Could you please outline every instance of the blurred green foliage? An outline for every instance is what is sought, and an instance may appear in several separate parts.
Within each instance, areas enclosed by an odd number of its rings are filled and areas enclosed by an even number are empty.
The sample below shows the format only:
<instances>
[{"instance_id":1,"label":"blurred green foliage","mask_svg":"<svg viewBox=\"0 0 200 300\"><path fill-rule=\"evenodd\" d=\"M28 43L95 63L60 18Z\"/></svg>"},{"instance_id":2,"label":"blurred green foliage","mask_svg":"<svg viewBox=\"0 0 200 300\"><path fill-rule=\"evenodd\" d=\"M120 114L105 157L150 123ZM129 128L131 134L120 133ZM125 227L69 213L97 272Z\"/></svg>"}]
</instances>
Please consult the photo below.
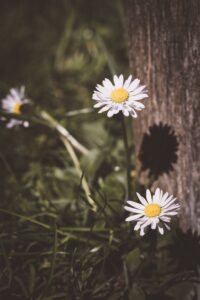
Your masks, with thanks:
<instances>
[{"instance_id":1,"label":"blurred green foliage","mask_svg":"<svg viewBox=\"0 0 200 300\"><path fill-rule=\"evenodd\" d=\"M192 236L179 233L175 230L158 240L157 249L154 242L157 237L151 233L141 240L124 221L125 214L123 207L126 192L125 173L125 157L119 118L108 119L92 110L91 95L95 85L105 77L110 77L114 72L128 74L128 62L125 38L126 33L123 3L117 0L113 1L98 0L92 1L65 0L9 1L0 1L0 19L2 25L0 29L0 97L5 97L11 87L26 86L26 93L33 103L29 110L29 116L37 110L43 109L47 111L72 133L90 151L84 155L77 154L80 160L82 169L90 187L92 197L98 207L97 213L91 212L82 189L82 183L67 152L55 131L47 126L33 122L29 128L15 128L8 130L2 121L0 125L0 197L1 201L0 216L0 299L30 299L34 300L67 299L143 300L154 299L194 299L193 287L196 276L196 267L200 263L198 255L199 243L198 237L194 237L194 246L186 250L194 254L192 263L184 264L186 252L180 257L176 245L183 241L183 247ZM130 149L134 160L130 119L128 120ZM134 183L137 189L143 188ZM134 163L132 169L134 175Z\"/></svg>"}]
</instances>

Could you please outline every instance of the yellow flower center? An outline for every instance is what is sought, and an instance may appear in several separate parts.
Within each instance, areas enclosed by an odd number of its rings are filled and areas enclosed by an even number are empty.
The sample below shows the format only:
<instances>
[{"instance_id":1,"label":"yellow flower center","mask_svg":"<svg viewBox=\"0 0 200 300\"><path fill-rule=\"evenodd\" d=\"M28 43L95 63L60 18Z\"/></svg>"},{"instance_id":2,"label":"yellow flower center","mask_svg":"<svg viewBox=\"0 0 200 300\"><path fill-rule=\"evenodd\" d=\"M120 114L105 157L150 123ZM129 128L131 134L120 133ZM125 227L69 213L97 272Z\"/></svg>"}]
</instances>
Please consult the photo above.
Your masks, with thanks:
<instances>
[{"instance_id":1,"label":"yellow flower center","mask_svg":"<svg viewBox=\"0 0 200 300\"><path fill-rule=\"evenodd\" d=\"M121 88L113 90L111 94L111 98L113 102L120 103L124 102L128 99L129 93L124 88Z\"/></svg>"},{"instance_id":2,"label":"yellow flower center","mask_svg":"<svg viewBox=\"0 0 200 300\"><path fill-rule=\"evenodd\" d=\"M147 217L155 217L159 215L160 215L161 211L161 207L157 204L152 204L154 203L150 204L149 204L145 207L144 212Z\"/></svg>"},{"instance_id":3,"label":"yellow flower center","mask_svg":"<svg viewBox=\"0 0 200 300\"><path fill-rule=\"evenodd\" d=\"M20 102L16 102L16 103L13 108L13 113L18 114L20 114L21 113L20 108L21 110L21 106Z\"/></svg>"}]
</instances>

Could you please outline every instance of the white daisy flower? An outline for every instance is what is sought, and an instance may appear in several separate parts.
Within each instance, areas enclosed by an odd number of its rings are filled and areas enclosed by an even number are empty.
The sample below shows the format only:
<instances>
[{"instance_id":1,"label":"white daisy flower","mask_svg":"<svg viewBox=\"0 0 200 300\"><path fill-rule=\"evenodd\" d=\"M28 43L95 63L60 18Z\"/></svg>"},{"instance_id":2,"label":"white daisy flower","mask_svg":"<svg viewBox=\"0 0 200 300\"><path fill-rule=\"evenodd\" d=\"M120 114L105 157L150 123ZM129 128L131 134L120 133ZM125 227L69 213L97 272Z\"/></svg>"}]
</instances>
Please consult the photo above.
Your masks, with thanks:
<instances>
[{"instance_id":1,"label":"white daisy flower","mask_svg":"<svg viewBox=\"0 0 200 300\"><path fill-rule=\"evenodd\" d=\"M157 227L160 233L160 234L164 234L164 226L169 230L170 228L168 224L171 220L171 217L177 215L180 205L174 202L177 200L171 194L171 196L167 193L163 193L163 191L157 188L153 197L148 189L146 192L146 199L137 193L140 203L135 202L131 201L126 202L131 206L124 206L125 210L129 211L134 213L134 215L128 217L125 221L136 221L136 226L135 224L134 230L140 230L140 234L142 237L145 233L145 227L150 226L154 231Z\"/></svg>"},{"instance_id":2,"label":"white daisy flower","mask_svg":"<svg viewBox=\"0 0 200 300\"><path fill-rule=\"evenodd\" d=\"M137 117L136 110L142 110L145 106L138 101L148 97L147 90L145 85L140 85L140 80L136 79L132 80L132 75L129 76L127 80L124 81L123 75L118 76L114 75L113 80L114 84L108 79L103 80L102 85L97 84L96 89L93 94L92 99L96 101L95 108L100 108L99 113L107 111L107 117L111 117L121 111L126 117L131 116L135 118Z\"/></svg>"},{"instance_id":3,"label":"white daisy flower","mask_svg":"<svg viewBox=\"0 0 200 300\"><path fill-rule=\"evenodd\" d=\"M20 90L12 88L11 90L10 88L10 94L7 95L2 101L2 108L3 108L5 112L20 115L21 113L21 106L28 101L25 98L25 88L22 86L20 89ZM23 125L24 127L28 127L29 125L30 124L26 121L24 121L16 119L10 119L6 126L9 128L11 128L17 125Z\"/></svg>"}]
</instances>

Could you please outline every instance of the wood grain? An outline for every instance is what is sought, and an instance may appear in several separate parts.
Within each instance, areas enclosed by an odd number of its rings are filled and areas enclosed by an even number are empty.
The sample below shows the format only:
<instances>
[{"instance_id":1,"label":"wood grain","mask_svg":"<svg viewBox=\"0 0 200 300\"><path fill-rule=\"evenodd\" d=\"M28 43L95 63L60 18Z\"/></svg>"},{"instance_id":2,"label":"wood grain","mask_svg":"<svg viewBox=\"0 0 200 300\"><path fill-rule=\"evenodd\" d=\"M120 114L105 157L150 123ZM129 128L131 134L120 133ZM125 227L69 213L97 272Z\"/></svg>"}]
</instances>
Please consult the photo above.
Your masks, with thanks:
<instances>
[{"instance_id":1,"label":"wood grain","mask_svg":"<svg viewBox=\"0 0 200 300\"><path fill-rule=\"evenodd\" d=\"M190 228L194 231L200 232L200 16L200 0L127 0L127 13L128 43L130 66L132 74L141 79L148 86L150 98L145 101L146 105L146 109L141 112L138 118L134 123L134 136L137 154L139 155L141 143L144 135L152 125L162 123L172 127L177 137L179 145L178 150L178 159L173 171L168 174L164 174L153 184L176 195L181 205L180 224L184 231Z\"/></svg>"}]
</instances>

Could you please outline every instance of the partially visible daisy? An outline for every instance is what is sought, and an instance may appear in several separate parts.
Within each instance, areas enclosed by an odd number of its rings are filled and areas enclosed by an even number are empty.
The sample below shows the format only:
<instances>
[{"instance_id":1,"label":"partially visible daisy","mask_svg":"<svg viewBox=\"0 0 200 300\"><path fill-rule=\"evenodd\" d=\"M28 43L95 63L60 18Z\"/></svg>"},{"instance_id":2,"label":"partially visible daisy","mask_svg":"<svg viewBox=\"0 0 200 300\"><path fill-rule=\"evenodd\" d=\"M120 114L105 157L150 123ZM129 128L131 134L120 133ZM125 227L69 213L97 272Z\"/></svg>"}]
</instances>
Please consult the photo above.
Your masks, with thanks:
<instances>
[{"instance_id":1,"label":"partially visible daisy","mask_svg":"<svg viewBox=\"0 0 200 300\"><path fill-rule=\"evenodd\" d=\"M107 111L107 117L111 117L121 111L126 117L131 116L135 118L137 117L136 110L142 110L145 106L138 101L148 97L147 90L145 85L140 85L140 80L136 79L132 80L132 74L125 81L123 75L118 76L114 75L113 80L114 84L107 78L103 80L102 85L97 84L96 89L93 94L92 98L96 101L95 108L100 108L99 113Z\"/></svg>"},{"instance_id":2,"label":"partially visible daisy","mask_svg":"<svg viewBox=\"0 0 200 300\"><path fill-rule=\"evenodd\" d=\"M145 227L150 226L154 231L157 227L160 233L160 234L164 234L164 226L169 230L170 228L168 224L171 220L171 217L177 215L180 205L175 202L177 200L171 195L170 197L168 193L163 193L163 191L157 188L154 195L152 196L150 191L147 188L146 195L146 199L137 193L140 203L132 201L126 201L130 206L123 207L128 211L134 213L134 215L128 217L125 221L135 221L136 223L134 230L140 230L140 234L142 237L145 233Z\"/></svg>"},{"instance_id":3,"label":"partially visible daisy","mask_svg":"<svg viewBox=\"0 0 200 300\"><path fill-rule=\"evenodd\" d=\"M25 88L22 86L19 90L14 88L10 89L10 93L2 100L2 108L3 108L5 112L14 114L19 115L21 114L21 106L28 101L25 98ZM17 125L22 125L26 127L30 126L28 125L30 124L26 121L24 121L16 119L10 119L8 123L7 122L7 127L10 128Z\"/></svg>"}]
</instances>

